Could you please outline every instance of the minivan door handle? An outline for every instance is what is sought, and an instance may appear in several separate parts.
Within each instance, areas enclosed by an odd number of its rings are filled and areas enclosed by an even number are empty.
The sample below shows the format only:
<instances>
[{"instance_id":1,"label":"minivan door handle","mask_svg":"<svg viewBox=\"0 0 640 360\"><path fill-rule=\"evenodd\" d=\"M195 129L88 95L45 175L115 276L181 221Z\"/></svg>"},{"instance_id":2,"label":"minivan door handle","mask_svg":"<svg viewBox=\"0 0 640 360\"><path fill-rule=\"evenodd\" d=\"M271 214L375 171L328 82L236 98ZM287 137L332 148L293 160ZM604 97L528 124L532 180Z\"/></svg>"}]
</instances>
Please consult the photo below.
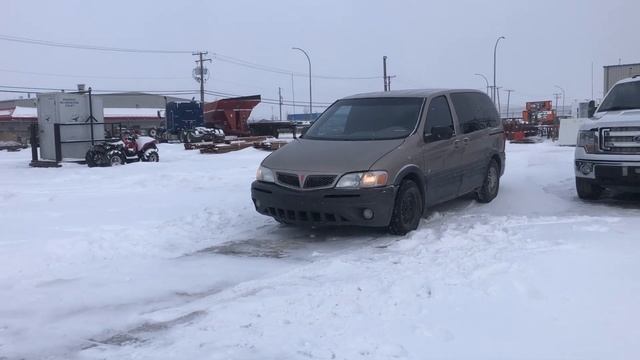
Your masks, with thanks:
<instances>
[{"instance_id":1,"label":"minivan door handle","mask_svg":"<svg viewBox=\"0 0 640 360\"><path fill-rule=\"evenodd\" d=\"M469 143L470 139L468 137L464 137L466 138L463 138L464 145L467 145Z\"/></svg>"}]
</instances>

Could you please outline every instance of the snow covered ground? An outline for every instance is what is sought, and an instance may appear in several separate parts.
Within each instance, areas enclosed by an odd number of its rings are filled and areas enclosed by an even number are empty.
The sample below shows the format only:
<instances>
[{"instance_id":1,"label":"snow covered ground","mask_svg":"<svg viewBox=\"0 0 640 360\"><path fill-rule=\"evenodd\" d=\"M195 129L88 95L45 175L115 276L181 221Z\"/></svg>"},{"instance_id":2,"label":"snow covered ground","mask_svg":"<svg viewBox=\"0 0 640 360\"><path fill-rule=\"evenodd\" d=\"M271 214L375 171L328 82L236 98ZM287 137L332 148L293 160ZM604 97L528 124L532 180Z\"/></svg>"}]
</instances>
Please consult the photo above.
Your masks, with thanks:
<instances>
[{"instance_id":1,"label":"snow covered ground","mask_svg":"<svg viewBox=\"0 0 640 360\"><path fill-rule=\"evenodd\" d=\"M638 359L640 353L640 198L613 196L595 203L579 202L574 191L572 165L573 149L544 144L508 146L507 167L498 199L485 206L464 198L431 209L418 230L401 239L368 229L299 229L282 226L254 212L248 190L258 164L268 153L252 149L218 155L202 155L175 145L160 145L161 163L139 163L113 168L91 168L70 164L58 169L29 169L29 151L14 153L0 152L0 359L393 359Z\"/></svg>"}]
</instances>

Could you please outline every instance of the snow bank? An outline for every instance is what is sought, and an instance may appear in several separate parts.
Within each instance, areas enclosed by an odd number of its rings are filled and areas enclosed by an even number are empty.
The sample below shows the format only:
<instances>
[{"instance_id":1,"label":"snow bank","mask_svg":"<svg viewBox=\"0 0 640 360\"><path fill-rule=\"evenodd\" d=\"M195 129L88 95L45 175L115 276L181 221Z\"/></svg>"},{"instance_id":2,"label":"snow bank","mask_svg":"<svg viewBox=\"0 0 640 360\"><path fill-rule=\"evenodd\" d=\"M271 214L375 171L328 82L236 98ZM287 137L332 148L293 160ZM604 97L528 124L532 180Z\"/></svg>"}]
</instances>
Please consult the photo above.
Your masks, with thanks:
<instances>
[{"instance_id":1,"label":"snow bank","mask_svg":"<svg viewBox=\"0 0 640 360\"><path fill-rule=\"evenodd\" d=\"M161 163L139 163L113 168L92 168L69 164L59 169L29 169L27 152L0 154L0 357L68 359L259 359L307 358L330 359L448 358L453 359L538 358L635 359L639 355L640 283L635 275L639 273L640 203L616 196L594 203L579 202L573 190L572 149L543 144L510 146L499 198L484 206L466 197L431 209L418 230L400 239L372 229L300 229L282 226L254 212L248 190L258 164L267 153L252 148L220 155L204 155L182 149L181 145L160 144Z\"/></svg>"}]
</instances>

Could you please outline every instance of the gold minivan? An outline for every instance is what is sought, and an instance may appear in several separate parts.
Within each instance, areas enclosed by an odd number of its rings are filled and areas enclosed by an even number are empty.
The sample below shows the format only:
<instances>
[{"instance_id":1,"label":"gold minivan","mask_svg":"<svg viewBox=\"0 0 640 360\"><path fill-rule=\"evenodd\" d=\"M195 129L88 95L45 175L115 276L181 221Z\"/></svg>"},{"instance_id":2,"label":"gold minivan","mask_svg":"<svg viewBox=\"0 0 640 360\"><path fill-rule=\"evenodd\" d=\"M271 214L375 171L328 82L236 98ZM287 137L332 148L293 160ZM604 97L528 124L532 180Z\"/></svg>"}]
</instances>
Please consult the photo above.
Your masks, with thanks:
<instances>
[{"instance_id":1,"label":"gold minivan","mask_svg":"<svg viewBox=\"0 0 640 360\"><path fill-rule=\"evenodd\" d=\"M402 90L354 95L336 101L319 117L302 137L293 141L265 158L259 168L251 189L252 199L257 211L285 224L318 226L327 225L346 225L386 227L390 233L402 235L416 229L427 207L473 192L479 202L488 203L498 195L500 178L505 168L505 135L496 107L486 94L477 90L429 89L425 90Z\"/></svg>"}]
</instances>

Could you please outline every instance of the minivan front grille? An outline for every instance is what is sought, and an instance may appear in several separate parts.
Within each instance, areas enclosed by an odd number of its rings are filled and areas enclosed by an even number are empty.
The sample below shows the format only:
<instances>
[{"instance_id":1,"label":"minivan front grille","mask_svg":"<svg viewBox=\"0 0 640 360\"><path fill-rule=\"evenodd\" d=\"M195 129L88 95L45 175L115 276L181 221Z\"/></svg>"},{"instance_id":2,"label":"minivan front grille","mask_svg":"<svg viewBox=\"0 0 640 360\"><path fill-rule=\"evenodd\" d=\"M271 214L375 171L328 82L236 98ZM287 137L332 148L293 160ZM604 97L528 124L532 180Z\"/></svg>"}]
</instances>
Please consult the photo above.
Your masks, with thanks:
<instances>
[{"instance_id":1,"label":"minivan front grille","mask_svg":"<svg viewBox=\"0 0 640 360\"><path fill-rule=\"evenodd\" d=\"M333 184L336 177L335 175L309 175L306 179L304 184L304 188L316 188L327 187Z\"/></svg>"},{"instance_id":2,"label":"minivan front grille","mask_svg":"<svg viewBox=\"0 0 640 360\"><path fill-rule=\"evenodd\" d=\"M601 129L601 141L600 145L602 151L606 152L622 154L640 154L640 127L614 127L610 128L605 128Z\"/></svg>"},{"instance_id":3,"label":"minivan front grille","mask_svg":"<svg viewBox=\"0 0 640 360\"><path fill-rule=\"evenodd\" d=\"M287 186L299 188L300 187L300 183L298 175L289 173L278 172L277 175L277 180L282 184Z\"/></svg>"},{"instance_id":4,"label":"minivan front grille","mask_svg":"<svg viewBox=\"0 0 640 360\"><path fill-rule=\"evenodd\" d=\"M276 174L277 182L281 185L288 187L300 189L300 188L307 189L314 189L327 188L332 186L337 176L335 175L308 175L284 172L277 172Z\"/></svg>"}]
</instances>

